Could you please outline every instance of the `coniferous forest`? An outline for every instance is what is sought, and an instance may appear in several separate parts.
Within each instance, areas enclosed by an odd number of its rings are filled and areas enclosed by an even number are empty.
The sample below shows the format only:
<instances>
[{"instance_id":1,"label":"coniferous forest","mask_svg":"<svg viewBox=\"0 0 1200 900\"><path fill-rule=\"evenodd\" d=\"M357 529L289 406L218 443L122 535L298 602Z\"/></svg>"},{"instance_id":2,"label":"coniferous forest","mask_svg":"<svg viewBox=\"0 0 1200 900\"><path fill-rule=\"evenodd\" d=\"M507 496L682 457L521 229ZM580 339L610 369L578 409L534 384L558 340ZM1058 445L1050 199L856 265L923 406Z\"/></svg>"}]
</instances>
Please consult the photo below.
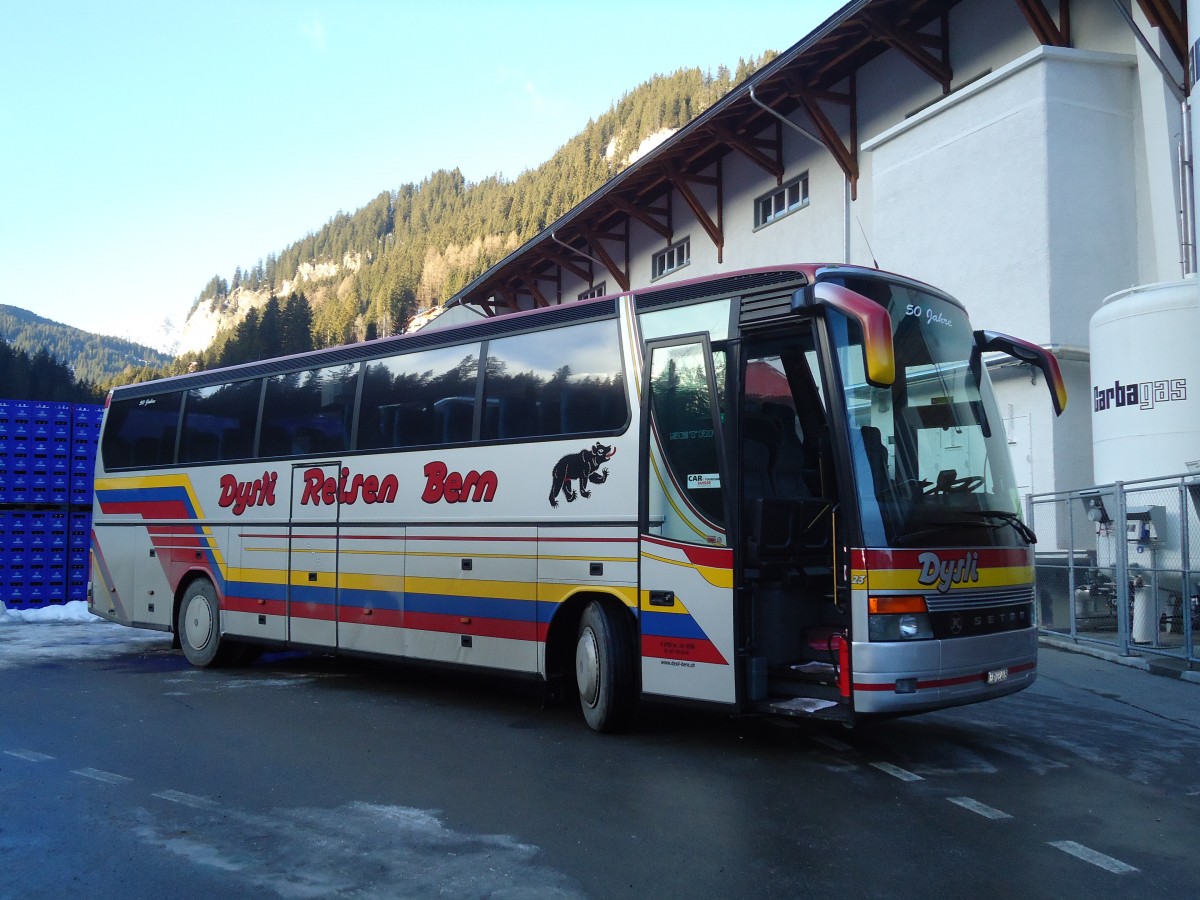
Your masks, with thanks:
<instances>
[{"instance_id":1,"label":"coniferous forest","mask_svg":"<svg viewBox=\"0 0 1200 900\"><path fill-rule=\"evenodd\" d=\"M722 66L714 73L692 68L656 77L624 95L541 165L510 180L500 174L469 183L458 169L437 171L419 182L384 191L354 213L337 212L325 226L249 267L237 267L230 277L215 275L202 289L191 310L206 304L217 314L250 307L233 325L220 331L208 349L167 362L150 359L95 378L103 387L401 333L415 314L435 307L583 200L629 164L629 155L648 136L685 125L776 54L770 52L752 60L740 60L734 71Z\"/></svg>"}]
</instances>

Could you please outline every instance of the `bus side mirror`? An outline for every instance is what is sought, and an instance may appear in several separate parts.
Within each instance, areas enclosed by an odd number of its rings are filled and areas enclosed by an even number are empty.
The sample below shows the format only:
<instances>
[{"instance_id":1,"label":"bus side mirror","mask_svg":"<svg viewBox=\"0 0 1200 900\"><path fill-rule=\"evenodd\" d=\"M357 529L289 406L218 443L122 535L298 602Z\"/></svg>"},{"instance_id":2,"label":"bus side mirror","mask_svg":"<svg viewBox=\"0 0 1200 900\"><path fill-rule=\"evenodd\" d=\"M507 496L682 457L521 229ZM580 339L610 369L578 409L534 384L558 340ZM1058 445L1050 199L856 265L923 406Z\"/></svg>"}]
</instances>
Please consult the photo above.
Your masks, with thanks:
<instances>
[{"instance_id":1,"label":"bus side mirror","mask_svg":"<svg viewBox=\"0 0 1200 900\"><path fill-rule=\"evenodd\" d=\"M1035 344L994 331L979 330L974 332L974 343L970 363L971 372L978 378L982 352L994 351L1001 352L1041 370L1045 378L1056 415L1062 415L1067 403L1067 392L1057 359L1051 353Z\"/></svg>"},{"instance_id":2,"label":"bus side mirror","mask_svg":"<svg viewBox=\"0 0 1200 900\"><path fill-rule=\"evenodd\" d=\"M875 387L889 388L895 381L895 364L890 315L886 309L877 303L841 285L829 282L817 282L798 289L793 295L792 310L824 306L835 309L859 323L863 336L864 367L867 381Z\"/></svg>"}]
</instances>

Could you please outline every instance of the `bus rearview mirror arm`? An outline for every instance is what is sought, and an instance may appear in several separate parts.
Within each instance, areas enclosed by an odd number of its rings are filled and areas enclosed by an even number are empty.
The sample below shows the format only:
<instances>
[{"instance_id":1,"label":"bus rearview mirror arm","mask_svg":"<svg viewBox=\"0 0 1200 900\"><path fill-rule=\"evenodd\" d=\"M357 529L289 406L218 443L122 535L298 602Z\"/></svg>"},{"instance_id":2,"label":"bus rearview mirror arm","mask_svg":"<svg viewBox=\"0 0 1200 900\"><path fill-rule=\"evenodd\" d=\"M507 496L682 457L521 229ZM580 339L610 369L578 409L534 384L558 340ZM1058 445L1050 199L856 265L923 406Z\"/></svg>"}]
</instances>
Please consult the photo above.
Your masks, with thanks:
<instances>
[{"instance_id":1,"label":"bus rearview mirror arm","mask_svg":"<svg viewBox=\"0 0 1200 900\"><path fill-rule=\"evenodd\" d=\"M1002 352L1013 358L1037 368L1043 373L1056 415L1061 416L1067 404L1067 392L1057 359L1048 351L1037 345L1002 333L979 329L973 333L974 343L969 364L973 376L979 380L982 352Z\"/></svg>"},{"instance_id":2,"label":"bus rearview mirror arm","mask_svg":"<svg viewBox=\"0 0 1200 900\"><path fill-rule=\"evenodd\" d=\"M833 282L817 282L798 289L792 296L792 310L822 306L834 309L859 323L863 337L864 368L867 381L875 387L889 388L895 381L895 362L890 315L884 307L856 292Z\"/></svg>"}]
</instances>

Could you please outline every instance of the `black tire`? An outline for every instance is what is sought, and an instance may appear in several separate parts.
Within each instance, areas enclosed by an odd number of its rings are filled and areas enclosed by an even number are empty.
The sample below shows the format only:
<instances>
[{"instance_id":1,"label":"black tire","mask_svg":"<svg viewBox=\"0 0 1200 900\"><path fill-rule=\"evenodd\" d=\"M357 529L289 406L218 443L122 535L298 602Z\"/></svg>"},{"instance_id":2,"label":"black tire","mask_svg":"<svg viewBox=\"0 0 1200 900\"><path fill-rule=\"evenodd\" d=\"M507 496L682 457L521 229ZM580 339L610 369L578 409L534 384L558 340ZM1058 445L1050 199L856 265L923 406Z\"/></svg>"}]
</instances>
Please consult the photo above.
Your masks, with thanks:
<instances>
[{"instance_id":1,"label":"black tire","mask_svg":"<svg viewBox=\"0 0 1200 900\"><path fill-rule=\"evenodd\" d=\"M599 732L611 733L623 730L628 726L636 705L637 691L636 655L631 617L622 611L609 608L594 600L585 609L580 621L575 656L576 681L584 717L590 727Z\"/></svg>"},{"instance_id":2,"label":"black tire","mask_svg":"<svg viewBox=\"0 0 1200 900\"><path fill-rule=\"evenodd\" d=\"M180 603L176 625L178 638L185 656L192 665L199 667L217 666L223 664L228 656L229 644L224 649L220 628L220 613L215 587L205 578L198 578L188 586Z\"/></svg>"}]
</instances>

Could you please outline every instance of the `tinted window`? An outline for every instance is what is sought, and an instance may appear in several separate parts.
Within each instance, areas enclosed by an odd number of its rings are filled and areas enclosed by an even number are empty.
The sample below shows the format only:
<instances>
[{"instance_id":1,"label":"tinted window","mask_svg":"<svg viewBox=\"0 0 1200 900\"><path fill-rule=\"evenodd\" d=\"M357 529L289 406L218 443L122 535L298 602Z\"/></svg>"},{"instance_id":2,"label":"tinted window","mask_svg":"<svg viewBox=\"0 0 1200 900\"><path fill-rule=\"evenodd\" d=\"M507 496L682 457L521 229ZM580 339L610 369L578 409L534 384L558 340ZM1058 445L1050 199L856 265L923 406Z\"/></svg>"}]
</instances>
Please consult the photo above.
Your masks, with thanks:
<instances>
[{"instance_id":1,"label":"tinted window","mask_svg":"<svg viewBox=\"0 0 1200 900\"><path fill-rule=\"evenodd\" d=\"M352 364L335 367L276 376L267 379L258 456L267 456L340 453L350 449L351 422L359 365Z\"/></svg>"},{"instance_id":2,"label":"tinted window","mask_svg":"<svg viewBox=\"0 0 1200 900\"><path fill-rule=\"evenodd\" d=\"M485 404L481 435L483 439L510 439L620 430L627 421L627 406L617 321L607 321L493 340L489 343L484 388Z\"/></svg>"},{"instance_id":3,"label":"tinted window","mask_svg":"<svg viewBox=\"0 0 1200 900\"><path fill-rule=\"evenodd\" d=\"M479 352L478 344L423 351L371 362L365 365L357 449L399 448L432 444L462 443L472 439Z\"/></svg>"},{"instance_id":4,"label":"tinted window","mask_svg":"<svg viewBox=\"0 0 1200 900\"><path fill-rule=\"evenodd\" d=\"M104 465L107 470L173 463L182 392L175 392L154 397L112 401L108 410L102 446Z\"/></svg>"},{"instance_id":5,"label":"tinted window","mask_svg":"<svg viewBox=\"0 0 1200 900\"><path fill-rule=\"evenodd\" d=\"M190 390L186 396L183 431L180 441L179 463L244 459L252 456L262 381L253 380Z\"/></svg>"}]
</instances>

